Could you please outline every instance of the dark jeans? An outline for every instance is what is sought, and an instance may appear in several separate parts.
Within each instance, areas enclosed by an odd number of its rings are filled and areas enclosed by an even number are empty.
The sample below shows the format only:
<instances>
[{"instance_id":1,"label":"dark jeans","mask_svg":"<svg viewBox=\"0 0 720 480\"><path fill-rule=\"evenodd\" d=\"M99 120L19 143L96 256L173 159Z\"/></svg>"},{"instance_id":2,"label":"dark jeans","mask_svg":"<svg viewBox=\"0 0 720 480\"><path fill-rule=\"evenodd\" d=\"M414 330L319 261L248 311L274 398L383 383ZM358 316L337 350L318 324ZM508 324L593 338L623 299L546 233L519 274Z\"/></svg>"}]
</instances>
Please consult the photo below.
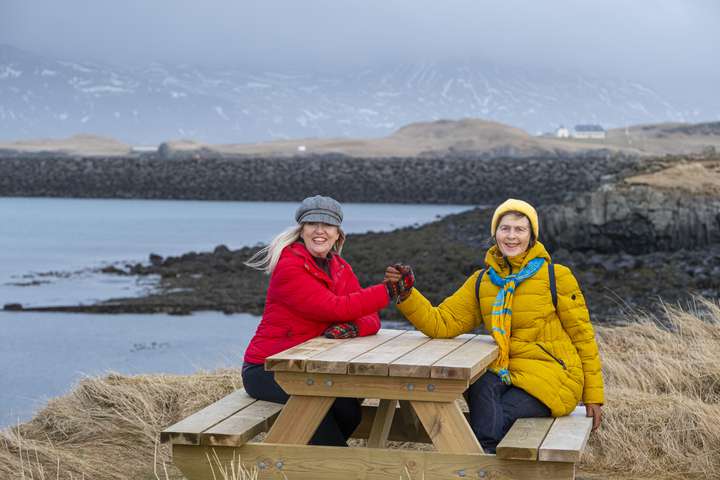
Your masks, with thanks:
<instances>
[{"instance_id":1,"label":"dark jeans","mask_svg":"<svg viewBox=\"0 0 720 480\"><path fill-rule=\"evenodd\" d=\"M486 453L494 453L499 442L518 418L543 417L551 417L550 409L538 400L521 389L513 386L504 384L496 374L488 371L469 387L466 393L466 397L470 412L471 426L476 436Z\"/></svg>"},{"instance_id":2,"label":"dark jeans","mask_svg":"<svg viewBox=\"0 0 720 480\"><path fill-rule=\"evenodd\" d=\"M347 446L347 440L360 423L361 417L361 402L354 398L337 398L327 414L318 427L310 442L311 445ZM243 385L247 393L256 399L285 404L290 397L276 382L273 373L265 371L263 364L256 364L244 363L242 370Z\"/></svg>"}]
</instances>

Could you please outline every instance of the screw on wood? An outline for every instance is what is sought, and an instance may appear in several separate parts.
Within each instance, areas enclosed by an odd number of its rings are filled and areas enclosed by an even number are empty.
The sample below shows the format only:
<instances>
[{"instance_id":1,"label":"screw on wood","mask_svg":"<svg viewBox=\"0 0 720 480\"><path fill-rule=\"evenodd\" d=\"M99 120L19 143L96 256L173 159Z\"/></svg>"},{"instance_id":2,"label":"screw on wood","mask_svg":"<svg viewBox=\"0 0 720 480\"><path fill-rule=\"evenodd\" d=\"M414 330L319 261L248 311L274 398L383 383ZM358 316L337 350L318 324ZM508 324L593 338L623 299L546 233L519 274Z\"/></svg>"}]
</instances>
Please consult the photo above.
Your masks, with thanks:
<instances>
[{"instance_id":1,"label":"screw on wood","mask_svg":"<svg viewBox=\"0 0 720 480\"><path fill-rule=\"evenodd\" d=\"M329 379L325 381L325 385L328 387L331 387L333 385L333 381L330 379Z\"/></svg>"},{"instance_id":2,"label":"screw on wood","mask_svg":"<svg viewBox=\"0 0 720 480\"><path fill-rule=\"evenodd\" d=\"M407 390L411 391L414 390L414 384L412 383L408 383L407 386Z\"/></svg>"},{"instance_id":3,"label":"screw on wood","mask_svg":"<svg viewBox=\"0 0 720 480\"><path fill-rule=\"evenodd\" d=\"M284 464L282 460L278 460L275 465L277 469L282 470L282 469L284 466Z\"/></svg>"},{"instance_id":4,"label":"screw on wood","mask_svg":"<svg viewBox=\"0 0 720 480\"><path fill-rule=\"evenodd\" d=\"M478 471L478 477L481 478L485 478L487 474L488 473L484 470L482 469Z\"/></svg>"},{"instance_id":5,"label":"screw on wood","mask_svg":"<svg viewBox=\"0 0 720 480\"><path fill-rule=\"evenodd\" d=\"M465 477L466 475L465 471L466 470L462 469L458 471L457 470L457 475L460 477Z\"/></svg>"},{"instance_id":6,"label":"screw on wood","mask_svg":"<svg viewBox=\"0 0 720 480\"><path fill-rule=\"evenodd\" d=\"M314 384L314 380L312 378L308 378L306 381L307 386L308 385L312 385Z\"/></svg>"},{"instance_id":7,"label":"screw on wood","mask_svg":"<svg viewBox=\"0 0 720 480\"><path fill-rule=\"evenodd\" d=\"M433 384L428 384L427 386L427 390L431 392L435 390L435 385Z\"/></svg>"}]
</instances>

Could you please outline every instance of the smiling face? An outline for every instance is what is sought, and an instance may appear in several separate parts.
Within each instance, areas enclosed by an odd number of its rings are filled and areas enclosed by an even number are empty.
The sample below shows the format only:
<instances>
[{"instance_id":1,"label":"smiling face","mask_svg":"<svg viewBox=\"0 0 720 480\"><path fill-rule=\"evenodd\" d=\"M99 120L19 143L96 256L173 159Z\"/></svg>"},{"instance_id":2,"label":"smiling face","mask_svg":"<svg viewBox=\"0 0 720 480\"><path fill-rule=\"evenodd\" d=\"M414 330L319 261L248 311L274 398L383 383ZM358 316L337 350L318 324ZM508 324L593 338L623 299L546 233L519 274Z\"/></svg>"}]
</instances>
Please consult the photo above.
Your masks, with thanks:
<instances>
[{"instance_id":1,"label":"smiling face","mask_svg":"<svg viewBox=\"0 0 720 480\"><path fill-rule=\"evenodd\" d=\"M301 236L306 247L313 256L325 259L332 248L338 240L340 236L339 227L318 222L303 223Z\"/></svg>"},{"instance_id":2,"label":"smiling face","mask_svg":"<svg viewBox=\"0 0 720 480\"><path fill-rule=\"evenodd\" d=\"M496 243L504 257L513 257L524 253L529 247L532 231L529 219L525 216L512 213L508 213L500 219L495 235Z\"/></svg>"}]
</instances>

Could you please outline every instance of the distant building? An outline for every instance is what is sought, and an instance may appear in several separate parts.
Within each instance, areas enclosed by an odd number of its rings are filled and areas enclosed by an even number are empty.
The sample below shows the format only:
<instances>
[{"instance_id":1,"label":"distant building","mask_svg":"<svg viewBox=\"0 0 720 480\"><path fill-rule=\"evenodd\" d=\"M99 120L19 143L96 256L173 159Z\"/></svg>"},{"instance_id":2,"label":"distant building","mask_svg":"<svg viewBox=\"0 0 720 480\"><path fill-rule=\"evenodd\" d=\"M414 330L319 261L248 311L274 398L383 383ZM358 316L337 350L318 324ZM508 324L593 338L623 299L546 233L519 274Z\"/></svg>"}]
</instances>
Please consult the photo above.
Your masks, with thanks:
<instances>
[{"instance_id":1,"label":"distant building","mask_svg":"<svg viewBox=\"0 0 720 480\"><path fill-rule=\"evenodd\" d=\"M587 124L589 125L576 125L574 129L574 137L581 139L605 139L606 135L606 131L599 125Z\"/></svg>"},{"instance_id":2,"label":"distant building","mask_svg":"<svg viewBox=\"0 0 720 480\"><path fill-rule=\"evenodd\" d=\"M300 145L297 147L297 151L300 152L306 152L306 150L307 150L305 145Z\"/></svg>"},{"instance_id":3,"label":"distant building","mask_svg":"<svg viewBox=\"0 0 720 480\"><path fill-rule=\"evenodd\" d=\"M555 135L558 138L569 138L570 134L569 129L563 126L561 126L556 130Z\"/></svg>"}]
</instances>

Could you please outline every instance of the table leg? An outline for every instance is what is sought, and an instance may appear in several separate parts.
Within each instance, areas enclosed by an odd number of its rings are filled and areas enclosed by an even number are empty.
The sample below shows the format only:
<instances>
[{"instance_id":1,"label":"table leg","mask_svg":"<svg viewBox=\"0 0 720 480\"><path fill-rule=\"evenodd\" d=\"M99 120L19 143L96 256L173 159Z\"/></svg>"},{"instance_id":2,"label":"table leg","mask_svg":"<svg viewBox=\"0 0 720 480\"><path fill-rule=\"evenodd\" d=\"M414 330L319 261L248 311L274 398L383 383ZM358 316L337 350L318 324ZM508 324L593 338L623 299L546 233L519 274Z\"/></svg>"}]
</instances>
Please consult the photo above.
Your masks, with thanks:
<instances>
[{"instance_id":1,"label":"table leg","mask_svg":"<svg viewBox=\"0 0 720 480\"><path fill-rule=\"evenodd\" d=\"M411 401L412 406L438 451L448 453L484 453L471 428L457 403L453 402L446 403L436 402Z\"/></svg>"},{"instance_id":2,"label":"table leg","mask_svg":"<svg viewBox=\"0 0 720 480\"><path fill-rule=\"evenodd\" d=\"M416 414L409 400L400 400L399 403L400 407L398 412L402 421L404 430L412 437L416 437L420 434L422 427Z\"/></svg>"},{"instance_id":3,"label":"table leg","mask_svg":"<svg viewBox=\"0 0 720 480\"><path fill-rule=\"evenodd\" d=\"M398 400L393 400L381 399L379 403L371 429L367 444L368 447L373 448L383 448L385 447L395 413L398 402Z\"/></svg>"},{"instance_id":4,"label":"table leg","mask_svg":"<svg viewBox=\"0 0 720 480\"><path fill-rule=\"evenodd\" d=\"M265 439L265 443L302 444L307 444L336 399L332 397L318 397L291 395Z\"/></svg>"}]
</instances>

